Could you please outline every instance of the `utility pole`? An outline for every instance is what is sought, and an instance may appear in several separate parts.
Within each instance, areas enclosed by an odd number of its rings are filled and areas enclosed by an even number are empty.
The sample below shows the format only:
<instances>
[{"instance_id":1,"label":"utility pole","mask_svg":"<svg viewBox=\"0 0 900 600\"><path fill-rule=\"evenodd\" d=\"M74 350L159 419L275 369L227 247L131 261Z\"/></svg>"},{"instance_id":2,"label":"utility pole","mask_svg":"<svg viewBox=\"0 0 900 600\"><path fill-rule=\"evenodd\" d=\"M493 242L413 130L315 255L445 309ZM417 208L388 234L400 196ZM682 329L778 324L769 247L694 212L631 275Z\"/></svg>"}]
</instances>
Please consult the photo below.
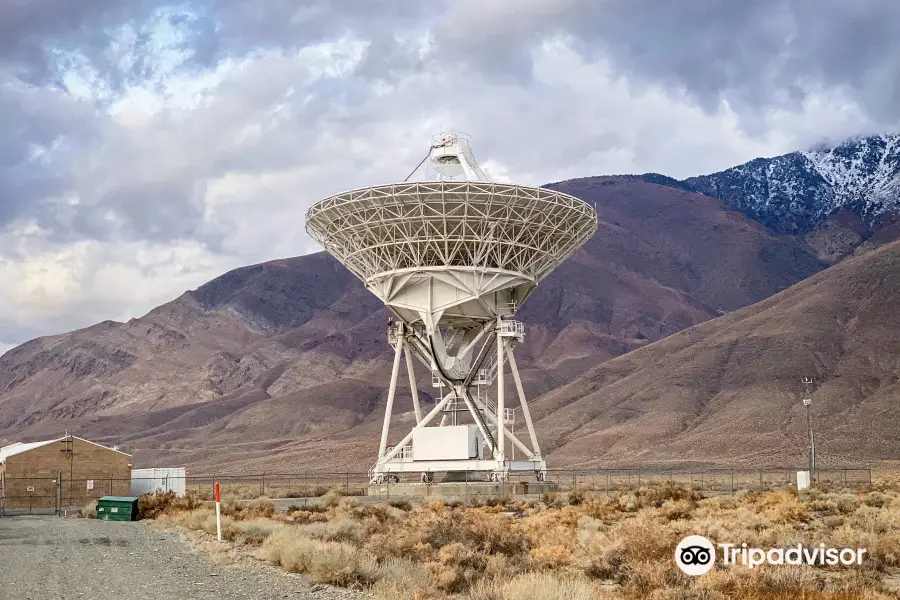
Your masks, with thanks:
<instances>
[{"instance_id":1,"label":"utility pole","mask_svg":"<svg viewBox=\"0 0 900 600\"><path fill-rule=\"evenodd\" d=\"M816 470L815 447L814 436L811 418L811 399L810 386L814 383L812 378L807 377L803 377L801 381L805 386L805 396L802 402L806 409L809 445L808 446L808 465L810 476L810 482L816 481Z\"/></svg>"}]
</instances>

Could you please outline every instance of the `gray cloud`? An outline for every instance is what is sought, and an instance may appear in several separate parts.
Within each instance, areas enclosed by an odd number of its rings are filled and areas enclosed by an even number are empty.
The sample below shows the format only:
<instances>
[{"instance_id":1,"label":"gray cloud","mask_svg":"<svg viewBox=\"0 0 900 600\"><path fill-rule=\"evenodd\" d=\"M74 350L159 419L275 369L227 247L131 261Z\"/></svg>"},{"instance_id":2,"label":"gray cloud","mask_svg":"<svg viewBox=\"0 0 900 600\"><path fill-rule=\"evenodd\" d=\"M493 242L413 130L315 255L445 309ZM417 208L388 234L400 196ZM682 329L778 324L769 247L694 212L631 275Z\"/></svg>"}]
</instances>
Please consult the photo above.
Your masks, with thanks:
<instances>
[{"instance_id":1,"label":"gray cloud","mask_svg":"<svg viewBox=\"0 0 900 600\"><path fill-rule=\"evenodd\" d=\"M448 19L441 22L436 38L445 55L480 66L496 76L515 73L526 79L529 75L529 51L542 35L562 34L574 37L583 55L607 57L616 72L633 83L662 83L685 92L711 111L725 98L749 121L772 107L795 106L820 88L843 87L880 126L900 126L900 4L891 0L762 0L755 2L736 2L729 0L694 0L686 3L666 0L541 0L531 3L500 1L488 4L474 0L456 1Z\"/></svg>"},{"instance_id":2,"label":"gray cloud","mask_svg":"<svg viewBox=\"0 0 900 600\"><path fill-rule=\"evenodd\" d=\"M84 50L95 50L106 46L104 28L121 24L124 20L141 16L155 3L150 0L79 0L75 2L68 0L32 0L25 2L0 2L0 64L13 65L21 79L32 82L47 80L52 74L52 59L48 54L47 42L51 40L56 42L76 45Z\"/></svg>"},{"instance_id":3,"label":"gray cloud","mask_svg":"<svg viewBox=\"0 0 900 600\"><path fill-rule=\"evenodd\" d=\"M317 249L301 233L305 209L317 199L348 188L400 179L421 159L429 136L442 126L457 126L474 134L476 157L523 184L609 172L661 171L678 177L720 169L760 154L780 153L812 140L878 130L898 120L897 42L888 35L899 11L889 2L671 2L660 0L505 0L296 2L289 0L197 0L173 8L154 0L42 0L14 10L0 4L0 285L15 292L0 312L0 342L136 314L230 267ZM720 108L726 98L734 113Z\"/></svg>"},{"instance_id":4,"label":"gray cloud","mask_svg":"<svg viewBox=\"0 0 900 600\"><path fill-rule=\"evenodd\" d=\"M352 30L366 38L398 34L421 25L423 18L436 14L435 6L415 0L343 0L339 6L328 0L308 0L302 3L291 0L212 0L210 8L222 26L219 35L225 46L237 51L245 51L262 43L287 47L308 45Z\"/></svg>"},{"instance_id":5,"label":"gray cloud","mask_svg":"<svg viewBox=\"0 0 900 600\"><path fill-rule=\"evenodd\" d=\"M461 60L502 80L529 78L532 51L545 35L573 35L582 54L607 57L618 72L633 81L660 82L683 90L711 110L725 97L748 115L770 107L796 104L818 86L844 86L880 123L897 124L900 98L900 4L889 0L762 0L758 2L638 0L534 0L530 2L466 0L429 4L412 0L385 1L351 0L337 5L321 0L300 3L289 0L194 0L165 18L184 26L187 65L208 65L228 55L240 55L256 47L296 48L351 31L373 44L361 74L384 78L396 71L423 67L394 38L433 26L438 49L429 66L436 68L450 60ZM104 27L143 18L163 3L150 0L42 0L0 6L0 60L12 61L23 75L48 74L47 40L77 46L96 59L106 47ZM116 83L153 78L146 31L132 43L129 69L111 80Z\"/></svg>"},{"instance_id":6,"label":"gray cloud","mask_svg":"<svg viewBox=\"0 0 900 600\"><path fill-rule=\"evenodd\" d=\"M90 106L50 90L14 85L0 86L0 177L0 227L27 211L45 221L51 217L46 210L48 202L57 197L70 187L72 178L66 167L73 156L96 135L92 128L96 121Z\"/></svg>"}]
</instances>

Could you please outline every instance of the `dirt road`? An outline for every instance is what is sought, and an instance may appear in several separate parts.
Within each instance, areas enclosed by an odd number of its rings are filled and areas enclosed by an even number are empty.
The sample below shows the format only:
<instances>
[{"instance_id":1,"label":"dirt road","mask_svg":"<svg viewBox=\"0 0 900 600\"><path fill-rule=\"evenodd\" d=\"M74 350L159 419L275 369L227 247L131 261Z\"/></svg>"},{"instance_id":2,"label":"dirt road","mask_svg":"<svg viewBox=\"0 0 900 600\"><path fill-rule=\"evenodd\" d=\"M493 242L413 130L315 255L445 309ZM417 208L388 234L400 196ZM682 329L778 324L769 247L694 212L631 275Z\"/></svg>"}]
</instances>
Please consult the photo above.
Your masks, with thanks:
<instances>
[{"instance_id":1,"label":"dirt road","mask_svg":"<svg viewBox=\"0 0 900 600\"><path fill-rule=\"evenodd\" d=\"M175 533L154 531L145 522L129 523L43 516L39 517L14 517L0 519L0 597L4 600L207 600L255 599L263 600L289 598L297 600L328 599L345 597L339 590L311 591L301 578L260 566L253 568L217 565L204 554L192 552Z\"/></svg>"}]
</instances>

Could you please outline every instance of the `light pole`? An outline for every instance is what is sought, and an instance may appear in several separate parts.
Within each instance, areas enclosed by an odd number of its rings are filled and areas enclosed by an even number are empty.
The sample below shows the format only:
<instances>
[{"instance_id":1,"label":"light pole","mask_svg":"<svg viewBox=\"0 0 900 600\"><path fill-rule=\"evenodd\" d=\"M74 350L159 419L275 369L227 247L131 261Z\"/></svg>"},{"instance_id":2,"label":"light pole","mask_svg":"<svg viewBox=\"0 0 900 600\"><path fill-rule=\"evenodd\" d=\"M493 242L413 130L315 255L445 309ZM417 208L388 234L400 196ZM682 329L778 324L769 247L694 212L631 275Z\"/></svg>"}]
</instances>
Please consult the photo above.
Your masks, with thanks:
<instances>
[{"instance_id":1,"label":"light pole","mask_svg":"<svg viewBox=\"0 0 900 600\"><path fill-rule=\"evenodd\" d=\"M816 471L815 448L814 436L811 418L811 406L810 387L813 383L813 378L805 377L801 380L806 389L806 395L802 402L806 409L809 442L808 451L808 461L809 465L810 481L814 482L816 479Z\"/></svg>"}]
</instances>

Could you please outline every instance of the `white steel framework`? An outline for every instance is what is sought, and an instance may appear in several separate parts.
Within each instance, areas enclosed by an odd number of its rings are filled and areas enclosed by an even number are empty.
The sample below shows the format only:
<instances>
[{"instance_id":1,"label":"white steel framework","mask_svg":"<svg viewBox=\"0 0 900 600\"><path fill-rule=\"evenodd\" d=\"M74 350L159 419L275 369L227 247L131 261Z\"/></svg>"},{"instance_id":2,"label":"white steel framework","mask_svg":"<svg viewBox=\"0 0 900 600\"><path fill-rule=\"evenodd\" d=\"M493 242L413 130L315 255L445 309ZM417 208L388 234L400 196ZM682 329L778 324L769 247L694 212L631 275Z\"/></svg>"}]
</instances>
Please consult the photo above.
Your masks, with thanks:
<instances>
[{"instance_id":1,"label":"white steel framework","mask_svg":"<svg viewBox=\"0 0 900 600\"><path fill-rule=\"evenodd\" d=\"M510 471L532 471L542 480L545 468L512 349L524 338L524 325L513 318L517 309L555 267L593 235L597 226L596 212L580 199L548 189L490 182L476 162L466 134L449 133L436 136L428 155L404 182L347 191L319 202L307 212L306 227L309 234L364 282L367 288L382 300L398 319L389 321L388 340L395 350L378 458L372 470L373 483L396 478L402 473L422 473L422 481L430 481L434 471L487 471L493 480L504 480ZM478 431L488 451L468 459L415 461L410 445L417 430L430 426L457 426L467 418ZM417 425L394 447L387 446L401 359L405 355ZM506 428L510 418L506 403L509 385L504 367L507 363L530 438L529 448ZM413 368L413 356L430 370L441 399L426 413L420 403ZM524 459L507 460L507 449L521 449ZM495 384L493 401L487 390Z\"/></svg>"}]
</instances>

